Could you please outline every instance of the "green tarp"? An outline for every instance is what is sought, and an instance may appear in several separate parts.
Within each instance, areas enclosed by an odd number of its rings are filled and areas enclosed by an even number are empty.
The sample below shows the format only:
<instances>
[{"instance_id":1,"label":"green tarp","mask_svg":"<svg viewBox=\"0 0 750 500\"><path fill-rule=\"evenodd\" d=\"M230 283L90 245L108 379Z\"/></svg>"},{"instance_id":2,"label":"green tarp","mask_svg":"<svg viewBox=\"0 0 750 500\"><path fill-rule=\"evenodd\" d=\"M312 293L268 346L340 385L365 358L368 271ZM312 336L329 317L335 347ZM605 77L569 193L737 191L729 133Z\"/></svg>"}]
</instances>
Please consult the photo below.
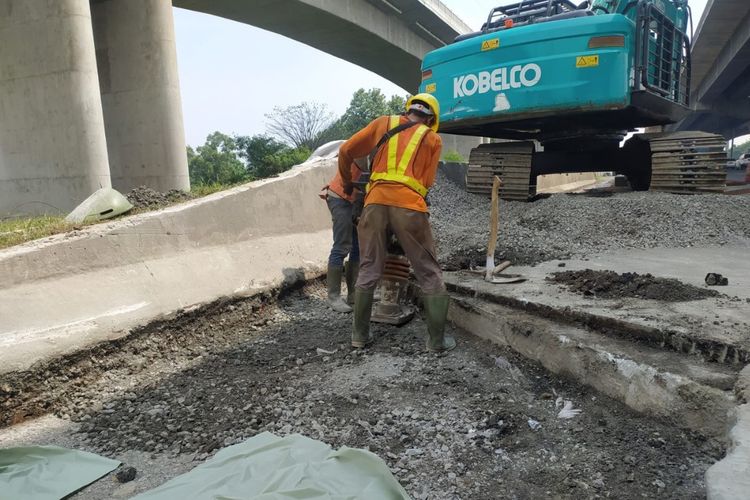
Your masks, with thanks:
<instances>
[{"instance_id":1,"label":"green tarp","mask_svg":"<svg viewBox=\"0 0 750 500\"><path fill-rule=\"evenodd\" d=\"M0 500L58 500L93 482L118 467L120 462L102 457L91 453L52 446L32 446L0 449Z\"/></svg>"},{"instance_id":2,"label":"green tarp","mask_svg":"<svg viewBox=\"0 0 750 500\"><path fill-rule=\"evenodd\" d=\"M383 500L408 500L409 496L396 480L382 460L371 452L344 447L337 451L332 450L327 444L299 435L292 435L282 438L266 432L239 444L221 450L209 461L153 490L137 496L132 500L173 500L177 499L206 500Z\"/></svg>"}]
</instances>

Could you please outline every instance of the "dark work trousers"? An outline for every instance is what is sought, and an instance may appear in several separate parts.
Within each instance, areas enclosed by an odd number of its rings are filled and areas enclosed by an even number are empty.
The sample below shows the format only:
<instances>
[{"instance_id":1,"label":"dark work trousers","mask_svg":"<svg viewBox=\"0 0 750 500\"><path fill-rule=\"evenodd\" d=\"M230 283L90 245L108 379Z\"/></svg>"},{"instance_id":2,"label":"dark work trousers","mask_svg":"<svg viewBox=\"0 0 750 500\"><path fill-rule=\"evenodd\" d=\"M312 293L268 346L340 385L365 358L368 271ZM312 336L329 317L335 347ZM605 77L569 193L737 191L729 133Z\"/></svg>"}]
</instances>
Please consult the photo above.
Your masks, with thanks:
<instances>
[{"instance_id":1,"label":"dark work trousers","mask_svg":"<svg viewBox=\"0 0 750 500\"><path fill-rule=\"evenodd\" d=\"M333 229L333 245L329 257L328 264L331 266L343 267L344 259L348 256L350 262L355 263L359 261L359 245L358 241L357 228L352 221L352 203L339 197L331 196L330 191L327 200L327 204L332 217Z\"/></svg>"},{"instance_id":2,"label":"dark work trousers","mask_svg":"<svg viewBox=\"0 0 750 500\"><path fill-rule=\"evenodd\" d=\"M356 286L366 291L374 289L382 275L387 254L387 228L395 234L413 269L420 287L425 294L439 294L445 291L441 270L437 261L434 241L427 213L398 207L372 204L365 207L358 226L361 256L360 268Z\"/></svg>"}]
</instances>

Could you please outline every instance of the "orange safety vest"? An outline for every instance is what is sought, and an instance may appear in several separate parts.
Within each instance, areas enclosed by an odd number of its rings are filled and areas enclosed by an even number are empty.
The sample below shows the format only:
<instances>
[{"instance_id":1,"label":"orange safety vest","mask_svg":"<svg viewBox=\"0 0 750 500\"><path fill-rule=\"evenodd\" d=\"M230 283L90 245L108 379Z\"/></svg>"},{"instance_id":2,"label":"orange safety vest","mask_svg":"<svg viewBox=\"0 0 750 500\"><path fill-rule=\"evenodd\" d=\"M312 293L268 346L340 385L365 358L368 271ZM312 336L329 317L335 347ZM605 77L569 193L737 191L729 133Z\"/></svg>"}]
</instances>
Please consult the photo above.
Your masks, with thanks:
<instances>
[{"instance_id":1,"label":"orange safety vest","mask_svg":"<svg viewBox=\"0 0 750 500\"><path fill-rule=\"evenodd\" d=\"M427 125L419 124L393 135L388 141L386 155L387 161L382 162L383 154L379 152L377 162L373 165L369 183L367 187L368 192L375 183L382 181L399 183L412 189L424 198L429 190L414 177L413 164L415 154L425 136L431 129ZM390 117L389 131L400 124L400 116L395 115ZM399 141L407 144L400 156L398 153Z\"/></svg>"}]
</instances>

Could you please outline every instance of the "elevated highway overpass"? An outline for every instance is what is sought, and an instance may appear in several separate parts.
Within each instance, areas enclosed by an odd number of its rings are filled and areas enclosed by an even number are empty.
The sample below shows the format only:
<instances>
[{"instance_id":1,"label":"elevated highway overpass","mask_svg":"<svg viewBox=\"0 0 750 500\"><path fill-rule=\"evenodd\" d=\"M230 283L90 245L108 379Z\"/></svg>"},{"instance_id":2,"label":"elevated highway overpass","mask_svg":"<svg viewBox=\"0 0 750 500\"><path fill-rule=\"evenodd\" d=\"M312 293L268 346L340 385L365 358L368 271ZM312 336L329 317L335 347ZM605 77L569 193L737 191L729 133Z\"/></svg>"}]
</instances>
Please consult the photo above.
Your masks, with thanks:
<instances>
[{"instance_id":1,"label":"elevated highway overpass","mask_svg":"<svg viewBox=\"0 0 750 500\"><path fill-rule=\"evenodd\" d=\"M172 5L242 22L287 36L375 72L411 92L418 88L422 55L453 40L459 34L468 32L470 28L438 0L173 0L0 0L0 137L0 216L28 213L68 212L98 188L111 186L123 192L142 184L161 191L189 188L185 143L172 14ZM293 62L289 62L290 78L293 74ZM251 50L274 50L267 46Z\"/></svg>"},{"instance_id":2,"label":"elevated highway overpass","mask_svg":"<svg viewBox=\"0 0 750 500\"><path fill-rule=\"evenodd\" d=\"M412 92L416 91L421 80L420 67L423 56L428 52L453 41L457 35L471 31L469 27L442 3L436 0L366 0L352 1L330 0L280 0L268 1L208 0L173 0L173 6L237 21L280 34L365 68ZM294 62L289 61L291 74Z\"/></svg>"},{"instance_id":3,"label":"elevated highway overpass","mask_svg":"<svg viewBox=\"0 0 750 500\"><path fill-rule=\"evenodd\" d=\"M681 130L703 130L719 133L728 138L750 133L750 0L709 0L696 29L692 50L692 71L691 86L694 111L690 116L676 126Z\"/></svg>"}]
</instances>

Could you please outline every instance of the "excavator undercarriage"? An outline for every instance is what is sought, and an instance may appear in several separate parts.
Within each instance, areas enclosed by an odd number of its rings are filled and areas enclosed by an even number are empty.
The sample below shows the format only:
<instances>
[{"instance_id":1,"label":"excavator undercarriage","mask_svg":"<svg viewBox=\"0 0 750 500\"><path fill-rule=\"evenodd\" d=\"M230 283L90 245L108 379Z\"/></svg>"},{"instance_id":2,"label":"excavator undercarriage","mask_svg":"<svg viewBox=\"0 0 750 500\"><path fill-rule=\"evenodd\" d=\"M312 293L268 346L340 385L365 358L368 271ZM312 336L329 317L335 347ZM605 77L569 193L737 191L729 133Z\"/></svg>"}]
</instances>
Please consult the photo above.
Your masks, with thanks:
<instances>
[{"instance_id":1,"label":"excavator undercarriage","mask_svg":"<svg viewBox=\"0 0 750 500\"><path fill-rule=\"evenodd\" d=\"M687 131L678 132L637 134L630 138L622 148L604 148L578 152L554 152L536 151L534 141L512 141L483 144L471 151L466 178L466 185L469 192L480 194L491 194L493 176L498 175L503 181L500 193L501 198L508 200L527 201L536 197L536 177L546 173L569 172L605 172L610 171L627 176L634 190L648 190L683 194L713 192L722 192L725 187L725 169L726 158L724 137L715 134Z\"/></svg>"}]
</instances>

